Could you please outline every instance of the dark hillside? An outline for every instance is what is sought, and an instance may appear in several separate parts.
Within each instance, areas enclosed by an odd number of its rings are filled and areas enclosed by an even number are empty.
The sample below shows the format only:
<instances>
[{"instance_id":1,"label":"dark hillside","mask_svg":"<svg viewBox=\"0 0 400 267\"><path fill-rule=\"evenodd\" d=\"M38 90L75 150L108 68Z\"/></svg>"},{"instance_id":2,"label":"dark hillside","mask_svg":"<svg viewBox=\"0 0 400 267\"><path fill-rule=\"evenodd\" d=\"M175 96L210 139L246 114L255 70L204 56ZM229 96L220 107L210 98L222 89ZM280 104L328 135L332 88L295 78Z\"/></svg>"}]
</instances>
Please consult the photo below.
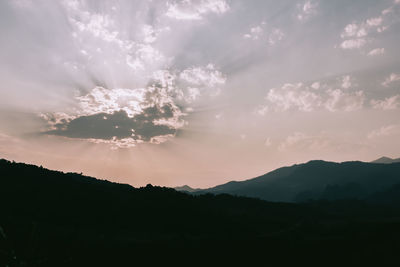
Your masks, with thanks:
<instances>
[{"instance_id":1,"label":"dark hillside","mask_svg":"<svg viewBox=\"0 0 400 267\"><path fill-rule=\"evenodd\" d=\"M144 261L149 265L158 262L166 263L191 262L209 264L212 257L214 263L240 263L249 265L263 259L271 263L322 262L333 253L336 257L324 265L337 264L346 259L358 264L368 262L383 265L397 259L400 236L398 229L400 225L399 214L397 207L374 206L357 201L327 202L315 202L304 204L271 203L260 200L222 194L216 196L209 194L195 196L179 192L174 189L150 186L138 188L96 179L72 173L64 173L30 165L0 160L0 202L2 206L0 220L0 266L132 266ZM385 254L384 260L379 256Z\"/></svg>"},{"instance_id":2,"label":"dark hillside","mask_svg":"<svg viewBox=\"0 0 400 267\"><path fill-rule=\"evenodd\" d=\"M211 193L225 193L240 196L253 197L263 199L268 201L289 202L301 202L311 199L315 200L326 199L332 200L353 198L354 199L364 199L370 195L389 188L394 185L400 183L400 163L385 164L358 162L360 161L338 163L315 160L302 164L295 165L288 167L283 167L258 177L244 181L236 182L231 182L211 188L202 190L197 190L194 194Z\"/></svg>"}]
</instances>

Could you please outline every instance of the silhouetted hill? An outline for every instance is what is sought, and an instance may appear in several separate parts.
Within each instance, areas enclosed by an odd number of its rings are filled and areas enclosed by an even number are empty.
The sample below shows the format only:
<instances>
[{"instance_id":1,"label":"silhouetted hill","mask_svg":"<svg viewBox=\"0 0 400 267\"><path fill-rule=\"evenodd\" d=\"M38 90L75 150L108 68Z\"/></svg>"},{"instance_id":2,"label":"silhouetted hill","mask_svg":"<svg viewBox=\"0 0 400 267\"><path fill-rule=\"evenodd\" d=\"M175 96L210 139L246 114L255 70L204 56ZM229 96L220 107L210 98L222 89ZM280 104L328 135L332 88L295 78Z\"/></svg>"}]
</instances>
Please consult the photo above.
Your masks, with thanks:
<instances>
[{"instance_id":1,"label":"silhouetted hill","mask_svg":"<svg viewBox=\"0 0 400 267\"><path fill-rule=\"evenodd\" d=\"M0 160L0 266L148 266L195 262L199 264L226 265L232 263L250 266L263 262L274 265L299 264L333 266L346 262L356 265L368 263L382 266L395 262L400 246L399 241L400 212L397 206L377 206L354 200L312 202L305 204L271 203L256 199L220 194L190 195L168 188L149 185L139 188L97 179L74 173L64 173L30 165ZM289 174L293 173L292 166L276 172Z\"/></svg>"},{"instance_id":2,"label":"silhouetted hill","mask_svg":"<svg viewBox=\"0 0 400 267\"><path fill-rule=\"evenodd\" d=\"M382 157L376 160L370 162L373 163L378 163L385 164L398 163L400 162L400 158L393 159L388 157Z\"/></svg>"},{"instance_id":3,"label":"silhouetted hill","mask_svg":"<svg viewBox=\"0 0 400 267\"><path fill-rule=\"evenodd\" d=\"M0 255L9 260L8 265L13 267L28 261L35 266L53 266L70 265L75 266L82 261L92 261L97 263L86 265L91 266L102 263L104 258L112 263L119 260L123 262L130 259L134 262L147 257L151 260L158 259L152 257L152 253L166 255L178 252L179 257L196 257L196 252L200 247L209 249L210 253L223 243L230 246L228 242L239 242L259 236L278 232L311 215L310 209L289 204L273 204L254 199L233 197L229 195L210 195L194 196L179 192L174 189L149 185L141 188L135 188L128 185L114 183L74 173L65 173L45 169L37 166L0 160L0 201L2 205L0 221L1 232L5 232L6 244L0 234ZM0 266L5 266L4 262L0 258ZM18 260L13 260L14 255Z\"/></svg>"},{"instance_id":4,"label":"silhouetted hill","mask_svg":"<svg viewBox=\"0 0 400 267\"><path fill-rule=\"evenodd\" d=\"M384 190L395 184L400 183L400 163L384 164L367 163L359 161L338 163L315 160L306 163L280 168L261 176L249 180L238 182L234 181L211 188L194 192L197 194L206 193L211 193L215 194L224 193L240 196L254 197L270 201L290 202L297 201L305 201L311 199L326 199L330 200L341 199L362 199L376 192Z\"/></svg>"},{"instance_id":5,"label":"silhouetted hill","mask_svg":"<svg viewBox=\"0 0 400 267\"><path fill-rule=\"evenodd\" d=\"M202 189L196 189L191 187L187 185L182 186L174 187L175 190L183 192L188 192L190 193L195 192L200 190Z\"/></svg>"}]
</instances>

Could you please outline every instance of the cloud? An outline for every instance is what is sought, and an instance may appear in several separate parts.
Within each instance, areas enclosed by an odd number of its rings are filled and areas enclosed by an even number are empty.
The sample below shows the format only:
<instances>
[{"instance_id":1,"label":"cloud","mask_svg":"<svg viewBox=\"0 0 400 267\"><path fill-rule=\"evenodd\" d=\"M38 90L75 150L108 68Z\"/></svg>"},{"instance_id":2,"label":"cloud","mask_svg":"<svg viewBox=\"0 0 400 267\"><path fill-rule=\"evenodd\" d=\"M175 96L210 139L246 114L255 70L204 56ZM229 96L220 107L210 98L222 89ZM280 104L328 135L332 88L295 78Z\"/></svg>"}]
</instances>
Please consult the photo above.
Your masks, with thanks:
<instances>
[{"instance_id":1,"label":"cloud","mask_svg":"<svg viewBox=\"0 0 400 267\"><path fill-rule=\"evenodd\" d=\"M313 16L317 13L318 3L311 1L307 1L302 4L298 4L297 7L298 11L297 18L298 20L303 21L307 20Z\"/></svg>"},{"instance_id":2,"label":"cloud","mask_svg":"<svg viewBox=\"0 0 400 267\"><path fill-rule=\"evenodd\" d=\"M285 35L281 29L273 27L268 27L268 25L264 22L263 21L260 25L256 26L250 28L249 32L243 35L243 38L253 40L253 41L260 40L266 42L271 46L276 44L283 40L285 36Z\"/></svg>"},{"instance_id":3,"label":"cloud","mask_svg":"<svg viewBox=\"0 0 400 267\"><path fill-rule=\"evenodd\" d=\"M373 18L367 19L366 24L371 27L376 27L381 25L383 21L383 18L381 17L377 17Z\"/></svg>"},{"instance_id":4,"label":"cloud","mask_svg":"<svg viewBox=\"0 0 400 267\"><path fill-rule=\"evenodd\" d=\"M344 29L341 35L341 38L354 37L363 37L367 35L367 31L365 27L362 25L357 24L355 23L351 23L353 24L348 24Z\"/></svg>"},{"instance_id":5,"label":"cloud","mask_svg":"<svg viewBox=\"0 0 400 267\"><path fill-rule=\"evenodd\" d=\"M328 90L328 98L324 104L324 107L328 110L332 112L337 111L348 111L346 112L358 110L362 108L364 103L365 97L363 91L358 91L351 93L344 92L340 89L332 89Z\"/></svg>"},{"instance_id":6,"label":"cloud","mask_svg":"<svg viewBox=\"0 0 400 267\"><path fill-rule=\"evenodd\" d=\"M172 73L167 70L161 70L154 72L146 88L108 88L97 86L85 94L76 96L77 106L67 112L48 113L40 115L48 122L50 130L45 131L46 134L85 139L97 143L109 143L117 147L125 147L145 142L156 143L164 142L173 137L176 131L186 125L184 118L186 114L182 112L182 108L193 110L189 105L202 96L215 97L220 93L220 88L226 81L226 77L210 63L205 67L192 67L176 73Z\"/></svg>"},{"instance_id":7,"label":"cloud","mask_svg":"<svg viewBox=\"0 0 400 267\"><path fill-rule=\"evenodd\" d=\"M249 33L246 34L242 37L249 39L256 40L260 39L260 38L263 33L263 28L260 26L256 26L251 28L250 29Z\"/></svg>"},{"instance_id":8,"label":"cloud","mask_svg":"<svg viewBox=\"0 0 400 267\"><path fill-rule=\"evenodd\" d=\"M311 84L311 88L315 89L315 90L319 89L321 85L320 82L314 82Z\"/></svg>"},{"instance_id":9,"label":"cloud","mask_svg":"<svg viewBox=\"0 0 400 267\"><path fill-rule=\"evenodd\" d=\"M196 101L208 100L219 95L227 78L214 64L188 66L183 64L176 66L173 55L168 54L170 44L165 45L160 42L166 32L179 31L173 21L164 17L167 9L167 16L172 16L176 10L180 15L175 19L202 19L210 13L221 14L229 11L229 6L224 0L214 1L209 0L191 1L184 0L165 3L145 3L138 7L141 12L126 18L121 10L124 6L118 2L107 2L100 9L91 1L63 1L61 5L57 6L65 17L66 31L62 33L68 38L62 42L71 43L67 54L59 53L55 56L60 64L68 73L68 85L62 85L71 89L67 96L69 105L50 109L53 111L38 113L47 123L48 128L43 131L49 134L84 139L93 142L109 143L115 146L129 146L143 142L161 143L174 136L175 131L187 124L185 112L193 112ZM104 136L96 135L94 129L99 130L103 128L105 132ZM117 121L118 128L110 128L113 121ZM138 134L146 129L155 133ZM129 135L128 128L135 131L135 135ZM163 112L167 109L172 113L172 117ZM154 114L158 109L160 117L156 119ZM143 122L144 118L150 117L154 120ZM149 19L149 14L154 15L156 19ZM101 120L102 116L107 118L106 122ZM125 24L129 20L129 27ZM160 129L165 130L165 134Z\"/></svg>"},{"instance_id":10,"label":"cloud","mask_svg":"<svg viewBox=\"0 0 400 267\"><path fill-rule=\"evenodd\" d=\"M285 36L282 30L278 29L279 28L276 28L272 29L268 37L268 42L270 45L274 45L281 41L284 37Z\"/></svg>"},{"instance_id":11,"label":"cloud","mask_svg":"<svg viewBox=\"0 0 400 267\"><path fill-rule=\"evenodd\" d=\"M392 73L385 79L385 81L381 84L385 87L387 87L391 84L395 82L400 81L400 74Z\"/></svg>"},{"instance_id":12,"label":"cloud","mask_svg":"<svg viewBox=\"0 0 400 267\"><path fill-rule=\"evenodd\" d=\"M371 131L367 136L368 139L383 138L390 136L399 135L400 135L400 125L395 124L391 124L393 125L383 126L381 128Z\"/></svg>"},{"instance_id":13,"label":"cloud","mask_svg":"<svg viewBox=\"0 0 400 267\"><path fill-rule=\"evenodd\" d=\"M179 20L201 20L206 15L210 13L222 14L228 11L230 7L226 1L222 0L183 0L179 1L167 2L168 9L165 16Z\"/></svg>"},{"instance_id":14,"label":"cloud","mask_svg":"<svg viewBox=\"0 0 400 267\"><path fill-rule=\"evenodd\" d=\"M363 47L368 43L370 43L377 39L376 34L380 34L390 28L389 27L398 22L397 15L392 15L396 10L395 5L397 4L396 0L393 5L381 11L379 16L372 17L359 22L353 22L345 26L345 27L340 36L343 40L339 46L340 48L345 49L359 49ZM382 54L386 51L382 48L376 48L367 53L368 56L374 56ZM373 34L371 37L371 32Z\"/></svg>"},{"instance_id":15,"label":"cloud","mask_svg":"<svg viewBox=\"0 0 400 267\"><path fill-rule=\"evenodd\" d=\"M160 28L155 28L153 25L145 24L142 28L143 39L144 43L148 43L150 44L155 42L160 34L166 31L170 31L172 29L168 26Z\"/></svg>"},{"instance_id":16,"label":"cloud","mask_svg":"<svg viewBox=\"0 0 400 267\"><path fill-rule=\"evenodd\" d=\"M325 131L318 132L312 134L305 132L296 131L288 136L279 143L278 148L279 151L286 153L289 151L296 151L302 154L311 152L313 156L317 150L319 154L324 151L336 151L342 153L354 152L354 150L364 149L366 147L366 143L362 140L357 139L352 141L348 136L334 136Z\"/></svg>"},{"instance_id":17,"label":"cloud","mask_svg":"<svg viewBox=\"0 0 400 267\"><path fill-rule=\"evenodd\" d=\"M175 117L173 106L165 105L161 107L155 106L144 108L141 113L137 114L131 118L124 110L116 111L112 113L99 113L87 116L79 116L69 121L65 121L52 125L55 129L44 132L45 134L62 136L72 138L100 140L108 141L120 147L126 146L126 141L130 140L129 144L131 145L142 142L160 143L160 138L171 137L176 133L177 129L171 125L163 123ZM124 142L119 143L120 139Z\"/></svg>"},{"instance_id":18,"label":"cloud","mask_svg":"<svg viewBox=\"0 0 400 267\"><path fill-rule=\"evenodd\" d=\"M292 84L288 83L279 88L274 88L270 89L265 99L273 106L275 111L285 111L293 108L297 109L301 111L312 111L321 104L321 100L320 96L313 92L304 88L302 83Z\"/></svg>"},{"instance_id":19,"label":"cloud","mask_svg":"<svg viewBox=\"0 0 400 267\"><path fill-rule=\"evenodd\" d=\"M364 46L369 42L373 40L369 36L371 32L380 33L384 31L389 27L387 25L383 25L384 21L384 17L388 12L381 11L382 15L383 16L373 17L359 23L355 22L346 25L340 36L343 40L339 47L343 49L359 49ZM379 54L380 50L376 50L376 51L370 55L374 55Z\"/></svg>"},{"instance_id":20,"label":"cloud","mask_svg":"<svg viewBox=\"0 0 400 267\"><path fill-rule=\"evenodd\" d=\"M44 119L48 122L50 130L44 132L45 134L63 136L71 138L75 138L86 139L93 142L108 142L115 146L120 147L132 146L135 144L144 142L157 143L166 141L169 137L173 137L177 129L183 127L184 123L183 117L186 116L175 103L171 90L170 84L164 80L162 80L150 85L146 88L130 89L109 89L101 87L96 87L86 94L75 98L77 102L78 106L66 113L55 113L41 114Z\"/></svg>"},{"instance_id":21,"label":"cloud","mask_svg":"<svg viewBox=\"0 0 400 267\"><path fill-rule=\"evenodd\" d=\"M210 64L205 67L206 68L200 67L194 67L183 70L180 74L179 78L191 84L203 87L215 87L224 84L226 81L226 77L219 71L215 69L214 65Z\"/></svg>"},{"instance_id":22,"label":"cloud","mask_svg":"<svg viewBox=\"0 0 400 267\"><path fill-rule=\"evenodd\" d=\"M293 149L298 150L312 150L319 151L332 145L332 140L324 134L315 135L311 135L301 132L296 132L291 135L287 136L286 139L279 144L278 149L280 151L285 151Z\"/></svg>"},{"instance_id":23,"label":"cloud","mask_svg":"<svg viewBox=\"0 0 400 267\"><path fill-rule=\"evenodd\" d=\"M371 100L371 104L374 109L389 110L394 110L400 108L400 95L394 95L394 96L386 98L383 100Z\"/></svg>"},{"instance_id":24,"label":"cloud","mask_svg":"<svg viewBox=\"0 0 400 267\"><path fill-rule=\"evenodd\" d=\"M357 49L362 47L368 42L364 39L349 39L351 40L346 40L341 43L340 46L343 49Z\"/></svg>"},{"instance_id":25,"label":"cloud","mask_svg":"<svg viewBox=\"0 0 400 267\"><path fill-rule=\"evenodd\" d=\"M269 110L270 110L268 105L260 105L260 106L256 108L255 113L256 114L263 116L267 114Z\"/></svg>"},{"instance_id":26,"label":"cloud","mask_svg":"<svg viewBox=\"0 0 400 267\"><path fill-rule=\"evenodd\" d=\"M351 79L350 75L346 75L342 77L342 82L341 86L343 89L347 89L351 87L352 83L351 84Z\"/></svg>"},{"instance_id":27,"label":"cloud","mask_svg":"<svg viewBox=\"0 0 400 267\"><path fill-rule=\"evenodd\" d=\"M132 117L136 114L141 112L141 103L145 101L146 90L142 88L134 89L125 89L121 88L113 89L108 89L101 87L96 87L85 95L75 97L79 102L81 109L84 114L111 113L116 111L123 110L128 114L128 116Z\"/></svg>"},{"instance_id":28,"label":"cloud","mask_svg":"<svg viewBox=\"0 0 400 267\"><path fill-rule=\"evenodd\" d=\"M135 73L139 76L144 76L156 70L161 66L167 64L168 58L158 49L154 45L161 33L171 29L166 26L158 27L145 23L138 18L135 18L132 23L132 28L127 29L123 21L118 16L118 12L113 11L114 5L107 13L103 12L94 12L88 2L72 1L63 1L63 5L70 28L72 40L80 55L78 59L82 64L71 63L75 66L80 66L74 70L81 71L89 71L97 73L102 70L106 66L113 65L115 70L119 70L124 75Z\"/></svg>"},{"instance_id":29,"label":"cloud","mask_svg":"<svg viewBox=\"0 0 400 267\"><path fill-rule=\"evenodd\" d=\"M370 56L374 56L381 55L385 53L385 49L383 48L376 48L374 49L367 53L369 54L366 55Z\"/></svg>"},{"instance_id":30,"label":"cloud","mask_svg":"<svg viewBox=\"0 0 400 267\"><path fill-rule=\"evenodd\" d=\"M201 96L209 96L214 97L220 94L221 88L226 82L226 77L219 71L215 68L213 64L209 64L205 67L192 67L184 70L179 74L177 83L180 89L178 95L178 99L183 100L188 103L191 103Z\"/></svg>"},{"instance_id":31,"label":"cloud","mask_svg":"<svg viewBox=\"0 0 400 267\"><path fill-rule=\"evenodd\" d=\"M266 98L265 96L266 104L259 106L256 112L260 115L265 115L268 111L281 112L291 110L297 110L305 112L311 112L320 109L325 109L332 112L339 111L354 111L362 108L364 104L365 98L364 92L360 90L356 91L350 89L352 86L350 75L347 75L338 80L339 84L335 85L322 84L319 82L312 82L311 84L297 83L287 83L278 88L269 89ZM339 86L344 89L344 90L337 88Z\"/></svg>"}]
</instances>

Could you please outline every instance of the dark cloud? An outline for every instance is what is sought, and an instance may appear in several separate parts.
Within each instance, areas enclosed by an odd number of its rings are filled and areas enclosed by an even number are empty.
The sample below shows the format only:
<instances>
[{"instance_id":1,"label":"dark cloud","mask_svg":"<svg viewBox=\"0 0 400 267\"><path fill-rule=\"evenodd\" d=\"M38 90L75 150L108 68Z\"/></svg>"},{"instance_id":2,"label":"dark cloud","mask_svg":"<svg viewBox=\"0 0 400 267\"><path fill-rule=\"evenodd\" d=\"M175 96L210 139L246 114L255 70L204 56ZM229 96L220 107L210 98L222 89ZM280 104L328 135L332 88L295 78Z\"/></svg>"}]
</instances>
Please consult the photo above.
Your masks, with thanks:
<instances>
[{"instance_id":1,"label":"dark cloud","mask_svg":"<svg viewBox=\"0 0 400 267\"><path fill-rule=\"evenodd\" d=\"M91 115L78 117L69 121L65 120L53 126L57 129L45 132L45 134L63 136L71 138L94 139L110 140L114 138L118 139L131 138L135 140L149 141L154 137L167 135L176 133L176 129L171 126L163 124L156 124L155 121L160 120L167 120L174 117L174 109L171 105L167 104L161 107L155 106L147 107L140 113L131 118L124 110L116 111L110 114L106 113L99 113Z\"/></svg>"}]
</instances>

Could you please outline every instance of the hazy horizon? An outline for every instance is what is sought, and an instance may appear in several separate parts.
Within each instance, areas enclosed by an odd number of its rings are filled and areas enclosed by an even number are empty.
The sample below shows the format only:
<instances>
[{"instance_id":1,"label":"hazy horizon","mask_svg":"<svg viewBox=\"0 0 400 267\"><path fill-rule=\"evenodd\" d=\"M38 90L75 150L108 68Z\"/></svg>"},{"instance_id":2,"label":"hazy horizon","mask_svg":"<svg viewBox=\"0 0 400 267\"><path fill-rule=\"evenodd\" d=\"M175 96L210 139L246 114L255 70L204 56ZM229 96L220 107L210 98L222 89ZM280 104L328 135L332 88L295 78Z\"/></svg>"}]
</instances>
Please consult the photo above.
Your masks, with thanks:
<instances>
[{"instance_id":1,"label":"hazy horizon","mask_svg":"<svg viewBox=\"0 0 400 267\"><path fill-rule=\"evenodd\" d=\"M41 165L50 169L78 172L91 176L139 186L150 184L175 187L183 185L204 188L235 180L249 179L280 167L319 159L340 162L353 160L370 161L383 157L400 158L400 10L400 0L304 1L176 0L170 1L93 1L7 0L0 2L0 74L2 78L0 89L0 158Z\"/></svg>"}]
</instances>

